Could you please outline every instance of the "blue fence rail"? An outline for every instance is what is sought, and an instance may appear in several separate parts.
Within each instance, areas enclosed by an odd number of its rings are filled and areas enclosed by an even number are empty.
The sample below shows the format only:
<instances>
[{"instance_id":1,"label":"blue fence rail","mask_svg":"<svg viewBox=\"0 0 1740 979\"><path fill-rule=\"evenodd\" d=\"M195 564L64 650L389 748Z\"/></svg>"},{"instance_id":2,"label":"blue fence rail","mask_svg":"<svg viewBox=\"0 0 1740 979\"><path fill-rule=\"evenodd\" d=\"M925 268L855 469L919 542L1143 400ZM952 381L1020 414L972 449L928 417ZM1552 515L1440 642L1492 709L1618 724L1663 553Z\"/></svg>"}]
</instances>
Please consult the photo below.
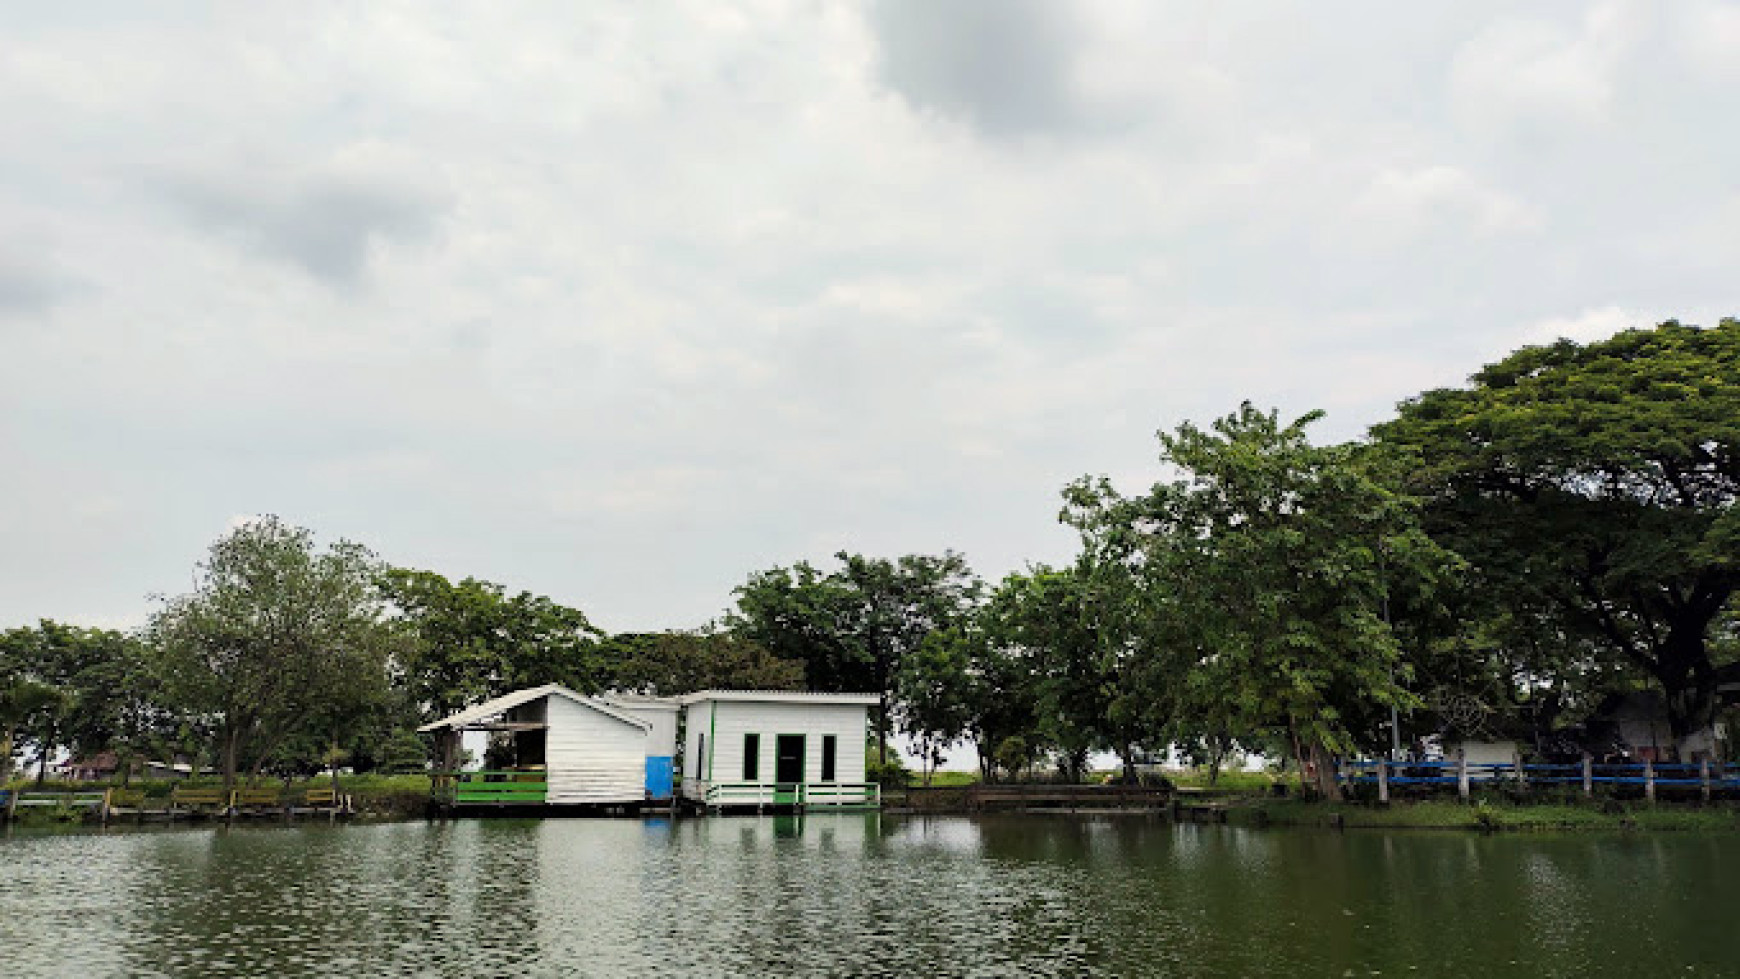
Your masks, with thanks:
<instances>
[{"instance_id":1,"label":"blue fence rail","mask_svg":"<svg viewBox=\"0 0 1740 979\"><path fill-rule=\"evenodd\" d=\"M1616 764L1596 762L1588 758L1579 763L1468 762L1460 760L1420 761L1359 760L1342 763L1341 780L1348 785L1378 785L1380 798L1387 799L1390 787L1455 787L1465 796L1471 787L1573 786L1590 795L1596 787L1641 787L1651 799L1658 788L1697 789L1706 799L1714 791L1740 790L1740 765L1717 762Z\"/></svg>"}]
</instances>

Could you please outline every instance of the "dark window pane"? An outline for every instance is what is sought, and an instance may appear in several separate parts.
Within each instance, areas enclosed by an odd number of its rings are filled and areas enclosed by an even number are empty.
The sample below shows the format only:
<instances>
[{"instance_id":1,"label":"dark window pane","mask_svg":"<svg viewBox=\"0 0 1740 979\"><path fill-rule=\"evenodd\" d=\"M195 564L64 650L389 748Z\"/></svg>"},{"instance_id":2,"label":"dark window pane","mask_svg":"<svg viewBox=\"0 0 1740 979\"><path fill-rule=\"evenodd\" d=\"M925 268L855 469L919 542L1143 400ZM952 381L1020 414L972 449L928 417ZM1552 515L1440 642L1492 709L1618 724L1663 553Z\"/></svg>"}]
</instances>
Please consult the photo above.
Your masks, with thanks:
<instances>
[{"instance_id":1,"label":"dark window pane","mask_svg":"<svg viewBox=\"0 0 1740 979\"><path fill-rule=\"evenodd\" d=\"M759 776L759 734L745 734L744 739L743 768L743 781L757 781Z\"/></svg>"},{"instance_id":2,"label":"dark window pane","mask_svg":"<svg viewBox=\"0 0 1740 979\"><path fill-rule=\"evenodd\" d=\"M821 776L821 781L826 782L834 781L836 776L836 753L837 737L833 735L824 735L822 743Z\"/></svg>"}]
</instances>

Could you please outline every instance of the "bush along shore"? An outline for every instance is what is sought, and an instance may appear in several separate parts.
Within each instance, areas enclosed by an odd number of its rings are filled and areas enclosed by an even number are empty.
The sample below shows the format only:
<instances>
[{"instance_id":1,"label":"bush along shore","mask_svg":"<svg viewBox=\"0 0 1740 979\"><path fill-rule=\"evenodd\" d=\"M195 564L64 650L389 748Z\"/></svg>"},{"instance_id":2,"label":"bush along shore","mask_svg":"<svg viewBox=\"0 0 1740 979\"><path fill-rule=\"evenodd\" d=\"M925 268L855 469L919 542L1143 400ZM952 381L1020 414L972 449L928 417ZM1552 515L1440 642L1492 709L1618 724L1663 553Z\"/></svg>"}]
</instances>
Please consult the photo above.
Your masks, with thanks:
<instances>
[{"instance_id":1,"label":"bush along shore","mask_svg":"<svg viewBox=\"0 0 1740 979\"><path fill-rule=\"evenodd\" d=\"M1707 804L1667 803L1652 805L1640 801L1598 800L1588 802L1556 800L1522 801L1501 797L1460 800L1400 801L1388 804L1348 802L1335 803L1297 799L1243 799L1228 805L1228 823L1243 826L1309 826L1345 829L1456 829L1490 831L1740 831L1740 803L1726 801Z\"/></svg>"}]
</instances>

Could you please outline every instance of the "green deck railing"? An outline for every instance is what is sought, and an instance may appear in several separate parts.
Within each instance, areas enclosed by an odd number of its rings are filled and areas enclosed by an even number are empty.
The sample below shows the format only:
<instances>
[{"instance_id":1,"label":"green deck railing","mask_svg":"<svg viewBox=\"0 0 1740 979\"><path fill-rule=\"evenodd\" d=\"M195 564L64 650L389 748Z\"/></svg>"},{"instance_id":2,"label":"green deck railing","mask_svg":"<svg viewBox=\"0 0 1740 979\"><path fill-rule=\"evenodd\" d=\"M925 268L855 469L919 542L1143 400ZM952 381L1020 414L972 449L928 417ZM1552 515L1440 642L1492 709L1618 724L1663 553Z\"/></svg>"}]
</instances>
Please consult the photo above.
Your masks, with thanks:
<instances>
[{"instance_id":1,"label":"green deck railing","mask_svg":"<svg viewBox=\"0 0 1740 979\"><path fill-rule=\"evenodd\" d=\"M546 801L548 785L543 772L478 771L436 775L433 786L437 798L458 805L514 805L541 804Z\"/></svg>"}]
</instances>

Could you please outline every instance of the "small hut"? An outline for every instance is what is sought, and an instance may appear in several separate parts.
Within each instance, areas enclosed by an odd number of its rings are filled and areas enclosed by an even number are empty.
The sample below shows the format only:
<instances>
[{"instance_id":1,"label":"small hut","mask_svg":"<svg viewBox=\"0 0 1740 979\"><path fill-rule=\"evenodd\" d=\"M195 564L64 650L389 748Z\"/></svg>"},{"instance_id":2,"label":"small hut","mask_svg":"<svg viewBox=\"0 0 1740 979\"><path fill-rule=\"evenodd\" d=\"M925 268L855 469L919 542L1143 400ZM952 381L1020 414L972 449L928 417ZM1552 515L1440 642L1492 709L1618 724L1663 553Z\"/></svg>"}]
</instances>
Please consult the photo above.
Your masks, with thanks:
<instances>
[{"instance_id":1,"label":"small hut","mask_svg":"<svg viewBox=\"0 0 1740 979\"><path fill-rule=\"evenodd\" d=\"M877 694L707 690L680 697L684 715L683 798L689 803L709 808L778 806L804 808L877 805L879 801L878 785L865 782L865 751L868 709L880 702Z\"/></svg>"},{"instance_id":2,"label":"small hut","mask_svg":"<svg viewBox=\"0 0 1740 979\"><path fill-rule=\"evenodd\" d=\"M511 741L510 764L493 772L462 773L452 798L456 804L637 805L645 800L647 741L652 724L600 699L586 697L557 684L515 691L419 728L447 741L446 757L457 757L458 738L466 731L484 731Z\"/></svg>"}]
</instances>

